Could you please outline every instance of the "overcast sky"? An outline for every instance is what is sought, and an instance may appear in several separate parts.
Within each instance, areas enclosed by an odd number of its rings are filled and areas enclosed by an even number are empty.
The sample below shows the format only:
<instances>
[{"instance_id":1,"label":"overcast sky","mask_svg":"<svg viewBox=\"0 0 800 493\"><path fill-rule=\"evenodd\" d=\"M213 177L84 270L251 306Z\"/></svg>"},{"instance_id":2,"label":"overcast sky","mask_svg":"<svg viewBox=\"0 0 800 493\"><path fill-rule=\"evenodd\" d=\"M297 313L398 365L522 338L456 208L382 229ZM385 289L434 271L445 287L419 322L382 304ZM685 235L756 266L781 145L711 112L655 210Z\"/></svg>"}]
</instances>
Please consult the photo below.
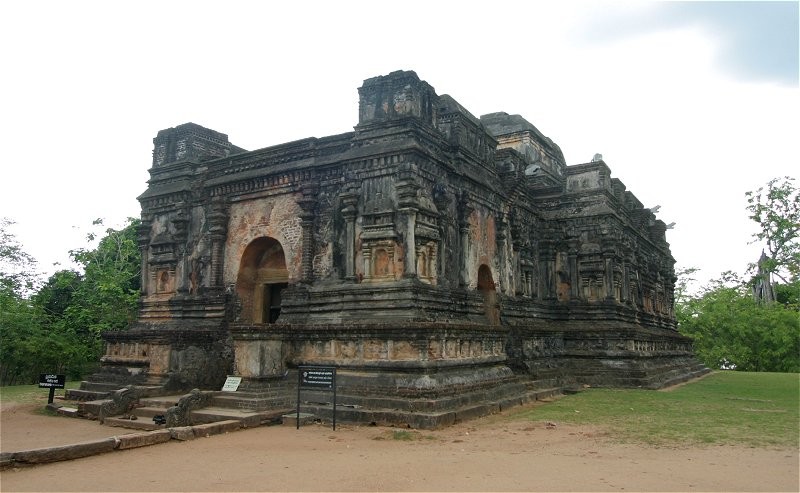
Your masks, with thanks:
<instances>
[{"instance_id":1,"label":"overcast sky","mask_svg":"<svg viewBox=\"0 0 800 493\"><path fill-rule=\"evenodd\" d=\"M87 245L83 237L96 217L116 226L141 212L136 197L145 190L156 131L190 121L227 134L233 144L253 150L307 137L320 137L352 130L358 115L357 89L364 79L401 69L414 71L440 94L449 94L476 116L498 111L522 115L561 147L568 164L581 164L600 152L612 171L647 207L662 205L657 217L676 226L666 234L679 267L700 267L703 280L727 270L741 271L758 257L762 246L749 244L756 225L747 218L745 193L778 176L799 175L800 91L798 84L798 2L571 2L299 1L291 2L149 1L71 1L3 2L0 6L2 187L0 214L17 222L12 231L46 274L69 265L67 250Z\"/></svg>"}]
</instances>

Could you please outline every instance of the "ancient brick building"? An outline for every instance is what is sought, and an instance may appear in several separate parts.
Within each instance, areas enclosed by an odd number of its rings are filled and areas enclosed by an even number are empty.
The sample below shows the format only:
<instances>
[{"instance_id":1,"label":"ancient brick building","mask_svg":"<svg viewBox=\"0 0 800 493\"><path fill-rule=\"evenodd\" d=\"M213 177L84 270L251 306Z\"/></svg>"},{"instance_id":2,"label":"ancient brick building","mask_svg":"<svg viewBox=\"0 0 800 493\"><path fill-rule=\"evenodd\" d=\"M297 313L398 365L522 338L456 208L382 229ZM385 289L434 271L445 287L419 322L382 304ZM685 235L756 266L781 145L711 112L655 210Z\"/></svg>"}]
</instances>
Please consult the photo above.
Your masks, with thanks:
<instances>
[{"instance_id":1,"label":"ancient brick building","mask_svg":"<svg viewBox=\"0 0 800 493\"><path fill-rule=\"evenodd\" d=\"M226 135L189 122L157 133L148 188L141 196L142 298L138 321L126 332L106 334L107 352L96 380L145 383L173 389L219 389L228 374L244 377L238 393L263 407L291 403L297 365L333 365L338 368L339 398L352 420L408 422L415 426L436 426L525 400L536 389L580 384L657 387L686 378L701 370L692 356L690 341L676 333L673 312L674 262L665 238L666 227L610 171L599 155L590 163L568 166L558 146L519 115L495 113L476 118L450 96L439 95L413 72L398 72L365 80L359 91L359 118L353 132L321 138L309 138L249 152L230 144Z\"/></svg>"}]
</instances>

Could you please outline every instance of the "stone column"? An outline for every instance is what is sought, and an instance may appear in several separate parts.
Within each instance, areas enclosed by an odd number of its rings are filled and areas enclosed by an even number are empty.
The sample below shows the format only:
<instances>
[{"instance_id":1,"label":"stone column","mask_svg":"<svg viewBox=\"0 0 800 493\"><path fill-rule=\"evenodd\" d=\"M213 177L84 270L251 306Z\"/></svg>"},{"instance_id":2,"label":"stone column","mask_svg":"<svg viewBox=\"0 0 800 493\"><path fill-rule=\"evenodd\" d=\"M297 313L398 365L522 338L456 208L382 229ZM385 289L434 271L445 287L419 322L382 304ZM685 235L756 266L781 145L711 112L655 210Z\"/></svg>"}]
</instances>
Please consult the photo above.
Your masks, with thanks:
<instances>
[{"instance_id":1,"label":"stone column","mask_svg":"<svg viewBox=\"0 0 800 493\"><path fill-rule=\"evenodd\" d=\"M404 268L403 277L408 278L417 277L416 246L415 229L417 209L408 207L398 210L404 218L406 232L404 236L403 249L404 247Z\"/></svg>"},{"instance_id":2,"label":"stone column","mask_svg":"<svg viewBox=\"0 0 800 493\"><path fill-rule=\"evenodd\" d=\"M602 255L604 266L604 278L605 300L615 300L614 287L614 258L616 253L614 240L608 232L604 230L601 242Z\"/></svg>"},{"instance_id":3,"label":"stone column","mask_svg":"<svg viewBox=\"0 0 800 493\"><path fill-rule=\"evenodd\" d=\"M622 274L621 299L620 301L626 304L630 304L630 267L632 260L632 256L628 247L627 246L623 253L622 262Z\"/></svg>"},{"instance_id":4,"label":"stone column","mask_svg":"<svg viewBox=\"0 0 800 493\"><path fill-rule=\"evenodd\" d=\"M300 282L309 284L313 281L313 262L314 246L313 227L317 202L317 195L318 191L317 187L309 187L303 189L303 196L298 200L298 204L301 209L300 218L301 222L302 238L301 277Z\"/></svg>"},{"instance_id":5,"label":"stone column","mask_svg":"<svg viewBox=\"0 0 800 493\"><path fill-rule=\"evenodd\" d=\"M396 184L396 188L398 199L398 211L403 219L405 231L403 244L404 254L404 268L403 277L408 278L417 277L416 262L416 243L415 234L418 205L417 193L420 187L415 182L416 165L409 163L403 163L400 167Z\"/></svg>"},{"instance_id":6,"label":"stone column","mask_svg":"<svg viewBox=\"0 0 800 493\"><path fill-rule=\"evenodd\" d=\"M141 287L140 291L143 296L148 294L149 269L148 258L149 247L150 241L151 221L150 217L143 215L142 216L141 222L137 229L137 243L140 250L141 261L140 268L140 281Z\"/></svg>"},{"instance_id":7,"label":"stone column","mask_svg":"<svg viewBox=\"0 0 800 493\"><path fill-rule=\"evenodd\" d=\"M351 281L355 280L355 222L357 215L358 192L354 187L341 195L341 199L344 206L340 211L345 221L345 255L344 278ZM369 275L368 269L364 274Z\"/></svg>"},{"instance_id":8,"label":"stone column","mask_svg":"<svg viewBox=\"0 0 800 493\"><path fill-rule=\"evenodd\" d=\"M606 294L605 298L608 300L615 300L614 291L614 272L613 253L603 252L604 270L604 287Z\"/></svg>"},{"instance_id":9,"label":"stone column","mask_svg":"<svg viewBox=\"0 0 800 493\"><path fill-rule=\"evenodd\" d=\"M464 191L459 200L459 228L460 236L461 264L459 272L459 286L466 287L469 283L469 268L470 262L468 249L469 241L469 217L475 209L468 204L468 194Z\"/></svg>"},{"instance_id":10,"label":"stone column","mask_svg":"<svg viewBox=\"0 0 800 493\"><path fill-rule=\"evenodd\" d=\"M213 290L221 290L224 288L223 283L223 266L224 260L223 256L227 230L228 215L226 209L226 205L222 199L215 199L211 207L211 211L208 218L210 225L209 230L211 242L211 271L210 288Z\"/></svg>"},{"instance_id":11,"label":"stone column","mask_svg":"<svg viewBox=\"0 0 800 493\"><path fill-rule=\"evenodd\" d=\"M176 205L180 208L176 217L171 220L172 225L174 229L175 251L177 256L175 270L175 289L178 294L185 295L188 293L188 272L190 268L187 264L188 261L186 253L186 244L188 237L188 226L189 222L183 210L185 204L181 203Z\"/></svg>"},{"instance_id":12,"label":"stone column","mask_svg":"<svg viewBox=\"0 0 800 493\"><path fill-rule=\"evenodd\" d=\"M507 224L502 214L501 214L496 221L496 242L498 254L498 260L500 272L498 272L498 277L500 285L500 292L513 295L513 287L510 286L510 282L508 278L509 269L507 263L507 251L506 230Z\"/></svg>"},{"instance_id":13,"label":"stone column","mask_svg":"<svg viewBox=\"0 0 800 493\"><path fill-rule=\"evenodd\" d=\"M540 242L539 261L540 268L539 287L539 299L547 300L551 300L555 298L555 278L554 274L555 266L555 250L553 245L549 242Z\"/></svg>"},{"instance_id":14,"label":"stone column","mask_svg":"<svg viewBox=\"0 0 800 493\"><path fill-rule=\"evenodd\" d=\"M578 264L577 260L579 249L579 243L577 239L572 239L568 241L568 264L570 283L570 300L577 300L581 298L580 280L578 270Z\"/></svg>"}]
</instances>

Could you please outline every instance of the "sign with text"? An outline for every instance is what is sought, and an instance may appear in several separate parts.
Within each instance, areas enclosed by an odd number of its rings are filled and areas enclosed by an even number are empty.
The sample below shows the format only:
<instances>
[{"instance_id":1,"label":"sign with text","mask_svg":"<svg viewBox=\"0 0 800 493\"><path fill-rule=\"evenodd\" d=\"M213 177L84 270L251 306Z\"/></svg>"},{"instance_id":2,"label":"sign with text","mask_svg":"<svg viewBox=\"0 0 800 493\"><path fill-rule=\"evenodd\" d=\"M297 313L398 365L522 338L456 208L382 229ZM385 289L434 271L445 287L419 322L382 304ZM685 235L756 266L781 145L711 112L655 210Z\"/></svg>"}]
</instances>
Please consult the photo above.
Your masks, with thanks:
<instances>
[{"instance_id":1,"label":"sign with text","mask_svg":"<svg viewBox=\"0 0 800 493\"><path fill-rule=\"evenodd\" d=\"M336 367L320 366L298 366L297 406L296 425L299 430L300 423L301 390L333 391L333 403L333 429L335 432L336 426L336 410L337 406L336 401L337 394L336 389Z\"/></svg>"},{"instance_id":2,"label":"sign with text","mask_svg":"<svg viewBox=\"0 0 800 493\"><path fill-rule=\"evenodd\" d=\"M221 390L228 392L235 392L238 388L241 383L242 377L228 376Z\"/></svg>"},{"instance_id":3,"label":"sign with text","mask_svg":"<svg viewBox=\"0 0 800 493\"><path fill-rule=\"evenodd\" d=\"M54 389L56 388L61 389L65 388L65 384L66 380L65 375L51 374L40 374L39 379L39 388L50 388Z\"/></svg>"},{"instance_id":4,"label":"sign with text","mask_svg":"<svg viewBox=\"0 0 800 493\"><path fill-rule=\"evenodd\" d=\"M334 387L336 368L334 367L299 367L300 377L300 385L303 389L326 390L330 390Z\"/></svg>"}]
</instances>

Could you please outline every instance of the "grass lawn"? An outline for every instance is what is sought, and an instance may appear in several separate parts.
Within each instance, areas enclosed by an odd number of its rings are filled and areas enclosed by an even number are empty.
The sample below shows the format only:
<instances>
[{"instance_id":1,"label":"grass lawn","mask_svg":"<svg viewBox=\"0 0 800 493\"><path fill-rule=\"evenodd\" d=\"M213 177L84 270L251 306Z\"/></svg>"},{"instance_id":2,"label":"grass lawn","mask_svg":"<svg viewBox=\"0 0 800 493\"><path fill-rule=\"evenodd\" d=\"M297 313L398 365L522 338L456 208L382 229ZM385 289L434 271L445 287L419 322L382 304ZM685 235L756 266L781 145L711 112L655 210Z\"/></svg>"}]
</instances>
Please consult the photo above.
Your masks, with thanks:
<instances>
[{"instance_id":1,"label":"grass lawn","mask_svg":"<svg viewBox=\"0 0 800 493\"><path fill-rule=\"evenodd\" d=\"M661 445L728 444L741 444L755 446L785 446L798 447L800 443L800 374L731 372L717 372L702 379L667 391L657 391L634 389L588 389L576 395L564 396L551 403L511 414L509 418L597 425L610 431L614 437L627 442L642 442Z\"/></svg>"},{"instance_id":2,"label":"grass lawn","mask_svg":"<svg viewBox=\"0 0 800 493\"><path fill-rule=\"evenodd\" d=\"M39 403L46 404L49 396L49 389L45 388L39 388L37 383L33 385L24 385L6 386L0 387L0 402L13 402L23 404ZM65 389L56 389L55 396L63 396L66 389L77 389L80 385L81 381L67 381L65 384Z\"/></svg>"}]
</instances>

